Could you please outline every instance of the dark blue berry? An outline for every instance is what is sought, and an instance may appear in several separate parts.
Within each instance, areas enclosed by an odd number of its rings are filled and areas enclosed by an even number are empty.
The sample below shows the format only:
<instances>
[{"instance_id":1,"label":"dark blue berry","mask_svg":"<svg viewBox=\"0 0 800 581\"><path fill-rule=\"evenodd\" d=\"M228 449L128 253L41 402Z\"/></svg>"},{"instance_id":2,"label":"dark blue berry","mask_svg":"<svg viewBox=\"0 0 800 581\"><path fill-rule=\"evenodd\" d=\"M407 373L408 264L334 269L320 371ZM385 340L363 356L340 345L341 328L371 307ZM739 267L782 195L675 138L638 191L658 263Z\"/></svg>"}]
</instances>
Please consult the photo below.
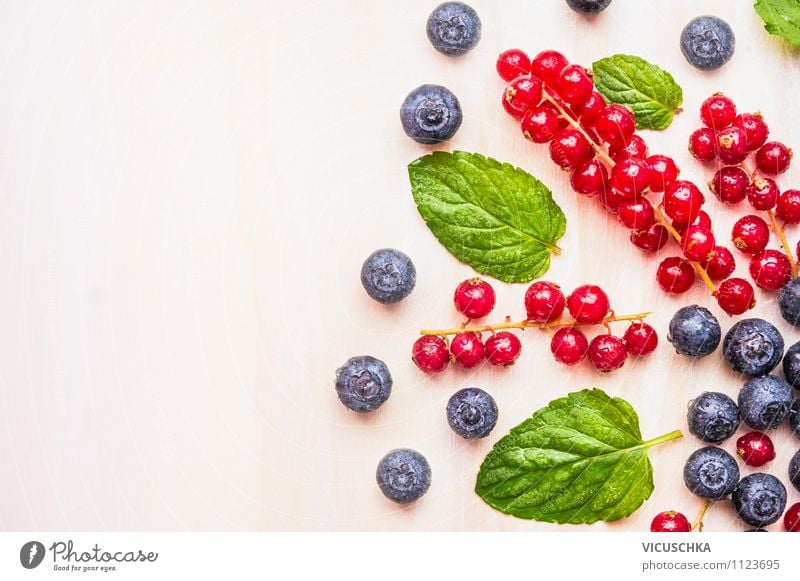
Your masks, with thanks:
<instances>
[{"instance_id":1,"label":"dark blue berry","mask_svg":"<svg viewBox=\"0 0 800 581\"><path fill-rule=\"evenodd\" d=\"M395 303L407 297L414 289L416 282L416 271L413 263L407 255L397 249L385 248L373 252L363 263L361 271L361 282L368 295L375 300L383 304Z\"/></svg>"},{"instance_id":2,"label":"dark blue berry","mask_svg":"<svg viewBox=\"0 0 800 581\"><path fill-rule=\"evenodd\" d=\"M751 379L742 388L738 398L738 402L741 418L747 425L758 430L765 430L775 428L787 419L792 403L792 395L790 386L781 378L771 375Z\"/></svg>"},{"instance_id":3,"label":"dark blue berry","mask_svg":"<svg viewBox=\"0 0 800 581\"><path fill-rule=\"evenodd\" d=\"M781 359L784 348L784 341L779 331L771 324L761 319L753 318L739 321L727 332L723 342L723 353L726 360L732 369L747 376L754 377L765 375L774 369Z\"/></svg>"},{"instance_id":4,"label":"dark blue berry","mask_svg":"<svg viewBox=\"0 0 800 581\"><path fill-rule=\"evenodd\" d=\"M789 479L793 486L800 492L800 450L793 455L790 461L788 471Z\"/></svg>"},{"instance_id":5,"label":"dark blue berry","mask_svg":"<svg viewBox=\"0 0 800 581\"><path fill-rule=\"evenodd\" d=\"M701 498L711 500L719 500L730 494L736 486L739 479L739 468L734 458L726 451L717 447L709 446L697 450L690 455L684 467L684 481L689 491Z\"/></svg>"},{"instance_id":6,"label":"dark blue berry","mask_svg":"<svg viewBox=\"0 0 800 581\"><path fill-rule=\"evenodd\" d=\"M454 1L452 2L445 2L436 7L429 17L427 23L427 34L430 41L436 50L448 56L459 56L467 53L477 45L481 36L481 22L475 10L468 5L461 2Z\"/></svg>"},{"instance_id":7,"label":"dark blue berry","mask_svg":"<svg viewBox=\"0 0 800 581\"><path fill-rule=\"evenodd\" d=\"M585 14L596 14L606 9L610 4L612 0L566 0L566 2L571 9L577 12Z\"/></svg>"},{"instance_id":8,"label":"dark blue berry","mask_svg":"<svg viewBox=\"0 0 800 581\"><path fill-rule=\"evenodd\" d=\"M678 310L670 321L667 339L674 347L679 354L695 357L704 357L712 353L718 347L721 337L721 329L718 321L708 309L695 305L689 305Z\"/></svg>"},{"instance_id":9,"label":"dark blue berry","mask_svg":"<svg viewBox=\"0 0 800 581\"><path fill-rule=\"evenodd\" d=\"M785 486L773 475L762 473L753 473L741 479L732 494L734 508L738 516L746 523L752 526L761 527L774 523L783 515L787 499L787 492Z\"/></svg>"},{"instance_id":10,"label":"dark blue berry","mask_svg":"<svg viewBox=\"0 0 800 581\"><path fill-rule=\"evenodd\" d=\"M731 59L735 50L735 36L730 26L723 20L714 16L700 16L690 21L683 30L680 39L681 50L689 63L700 70L711 70L719 68Z\"/></svg>"},{"instance_id":11,"label":"dark blue berry","mask_svg":"<svg viewBox=\"0 0 800 581\"><path fill-rule=\"evenodd\" d=\"M459 101L451 91L440 85L425 84L418 87L408 94L401 107L400 112L401 123L406 134L415 141L422 144L435 144L451 139L461 125L463 116Z\"/></svg>"},{"instance_id":12,"label":"dark blue berry","mask_svg":"<svg viewBox=\"0 0 800 581\"><path fill-rule=\"evenodd\" d=\"M733 435L737 429L740 423L738 406L730 397L722 393L716 392L705 392L690 402L687 415L687 420L690 432L704 441L712 443L719 443Z\"/></svg>"},{"instance_id":13,"label":"dark blue berry","mask_svg":"<svg viewBox=\"0 0 800 581\"><path fill-rule=\"evenodd\" d=\"M477 388L465 388L455 393L449 400L446 408L446 412L449 425L460 436L467 439L483 438L490 433L496 424L498 417L498 410L495 400L486 392Z\"/></svg>"},{"instance_id":14,"label":"dark blue berry","mask_svg":"<svg viewBox=\"0 0 800 581\"><path fill-rule=\"evenodd\" d=\"M787 382L796 389L800 389L800 342L798 342L789 347L783 357L783 369Z\"/></svg>"},{"instance_id":15,"label":"dark blue berry","mask_svg":"<svg viewBox=\"0 0 800 581\"><path fill-rule=\"evenodd\" d=\"M800 438L800 400L795 399L790 409L789 420L790 425L793 433L796 437Z\"/></svg>"},{"instance_id":16,"label":"dark blue berry","mask_svg":"<svg viewBox=\"0 0 800 581\"><path fill-rule=\"evenodd\" d=\"M781 289L778 295L778 300L780 311L784 319L790 324L794 326L800 326L800 277L794 279Z\"/></svg>"},{"instance_id":17,"label":"dark blue berry","mask_svg":"<svg viewBox=\"0 0 800 581\"><path fill-rule=\"evenodd\" d=\"M393 384L391 375L385 363L380 360L370 356L357 356L351 358L341 367L336 372L335 385L338 397L345 406L353 411L365 413L375 410L389 398Z\"/></svg>"},{"instance_id":18,"label":"dark blue berry","mask_svg":"<svg viewBox=\"0 0 800 581\"><path fill-rule=\"evenodd\" d=\"M392 501L402 504L413 502L425 494L431 485L431 471L430 466L425 457L420 453L410 449L395 449L386 454L380 461L377 467L376 474L377 484L384 495Z\"/></svg>"}]
</instances>

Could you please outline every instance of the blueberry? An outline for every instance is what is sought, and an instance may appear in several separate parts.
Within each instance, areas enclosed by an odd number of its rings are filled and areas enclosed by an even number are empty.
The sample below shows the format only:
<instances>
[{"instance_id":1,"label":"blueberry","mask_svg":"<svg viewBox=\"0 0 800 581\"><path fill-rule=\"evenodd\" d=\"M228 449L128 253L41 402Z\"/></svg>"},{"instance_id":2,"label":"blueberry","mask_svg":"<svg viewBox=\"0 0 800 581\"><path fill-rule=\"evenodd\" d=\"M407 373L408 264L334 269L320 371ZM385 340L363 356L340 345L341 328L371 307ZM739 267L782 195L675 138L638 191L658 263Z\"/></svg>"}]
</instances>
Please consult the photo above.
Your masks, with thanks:
<instances>
[{"instance_id":1,"label":"blueberry","mask_svg":"<svg viewBox=\"0 0 800 581\"><path fill-rule=\"evenodd\" d=\"M697 450L690 455L684 467L684 481L688 489L698 497L710 500L719 500L730 494L736 486L739 479L739 468L734 458L726 451L717 447L709 446Z\"/></svg>"},{"instance_id":2,"label":"blueberry","mask_svg":"<svg viewBox=\"0 0 800 581\"><path fill-rule=\"evenodd\" d=\"M787 492L785 486L773 475L762 473L753 473L741 479L732 494L734 508L738 516L746 523L752 526L761 527L774 523L782 516L787 500Z\"/></svg>"},{"instance_id":3,"label":"blueberry","mask_svg":"<svg viewBox=\"0 0 800 581\"><path fill-rule=\"evenodd\" d=\"M751 379L741 389L738 399L738 404L742 420L749 426L758 430L764 430L774 428L781 424L788 416L792 402L791 387L780 377L770 375Z\"/></svg>"},{"instance_id":4,"label":"blueberry","mask_svg":"<svg viewBox=\"0 0 800 581\"><path fill-rule=\"evenodd\" d=\"M351 358L341 367L336 372L335 387L340 401L348 408L357 412L370 412L381 406L390 396L393 382L389 370L384 362L371 356L357 356Z\"/></svg>"},{"instance_id":5,"label":"blueberry","mask_svg":"<svg viewBox=\"0 0 800 581\"><path fill-rule=\"evenodd\" d=\"M754 377L765 375L772 371L781 359L784 348L784 341L779 331L771 324L761 319L752 318L742 320L733 325L726 334L723 343L723 353L726 360L732 369L747 376Z\"/></svg>"},{"instance_id":6,"label":"blueberry","mask_svg":"<svg viewBox=\"0 0 800 581\"><path fill-rule=\"evenodd\" d=\"M790 409L789 420L792 432L796 437L800 438L800 400L796 399L793 403Z\"/></svg>"},{"instance_id":7,"label":"blueberry","mask_svg":"<svg viewBox=\"0 0 800 581\"><path fill-rule=\"evenodd\" d=\"M431 468L425 457L420 453L410 449L395 449L386 454L380 461L377 467L376 474L377 483L384 496L397 503L404 504L412 502L418 499L426 493L431 483Z\"/></svg>"},{"instance_id":8,"label":"blueberry","mask_svg":"<svg viewBox=\"0 0 800 581\"><path fill-rule=\"evenodd\" d=\"M792 280L784 287L780 291L778 295L778 299L780 311L784 319L790 324L796 327L800 326L800 277Z\"/></svg>"},{"instance_id":9,"label":"blueberry","mask_svg":"<svg viewBox=\"0 0 800 581\"><path fill-rule=\"evenodd\" d=\"M400 111L400 116L403 128L406 134L415 141L422 144L435 144L451 139L462 123L462 113L459 101L451 91L440 85L426 84L418 87L409 93L402 105Z\"/></svg>"},{"instance_id":10,"label":"blueberry","mask_svg":"<svg viewBox=\"0 0 800 581\"><path fill-rule=\"evenodd\" d=\"M498 410L495 400L486 392L477 388L465 388L455 393L449 400L446 407L446 412L449 425L458 435L466 439L476 439L485 437L490 433L496 424L498 417Z\"/></svg>"},{"instance_id":11,"label":"blueberry","mask_svg":"<svg viewBox=\"0 0 800 581\"><path fill-rule=\"evenodd\" d=\"M612 0L566 0L566 2L571 9L577 12L585 14L596 14L606 9L610 4Z\"/></svg>"},{"instance_id":12,"label":"blueberry","mask_svg":"<svg viewBox=\"0 0 800 581\"><path fill-rule=\"evenodd\" d=\"M723 20L714 16L700 16L690 21L684 28L681 34L680 43L681 49L688 62L695 67L702 70L713 70L719 68L731 59L735 50L735 36L730 26Z\"/></svg>"},{"instance_id":13,"label":"blueberry","mask_svg":"<svg viewBox=\"0 0 800 581\"><path fill-rule=\"evenodd\" d=\"M690 402L687 417L688 424L690 432L699 438L707 442L718 443L728 438L735 433L740 423L738 406L730 397L722 393L716 392L705 392Z\"/></svg>"},{"instance_id":14,"label":"blueberry","mask_svg":"<svg viewBox=\"0 0 800 581\"><path fill-rule=\"evenodd\" d=\"M800 450L793 455L790 461L788 471L789 479L792 484L796 489L800 491Z\"/></svg>"},{"instance_id":15,"label":"blueberry","mask_svg":"<svg viewBox=\"0 0 800 581\"><path fill-rule=\"evenodd\" d=\"M397 249L385 248L373 252L363 263L361 271L361 283L369 296L380 303L385 304L396 303L407 297L414 289L416 282L416 270L412 261L407 255Z\"/></svg>"},{"instance_id":16,"label":"blueberry","mask_svg":"<svg viewBox=\"0 0 800 581\"><path fill-rule=\"evenodd\" d=\"M788 348L783 358L783 369L787 382L796 389L800 389L800 342L797 342Z\"/></svg>"},{"instance_id":17,"label":"blueberry","mask_svg":"<svg viewBox=\"0 0 800 581\"><path fill-rule=\"evenodd\" d=\"M427 35L434 48L441 53L450 56L459 56L467 53L477 45L481 37L481 22L475 10L468 5L461 2L454 1L443 3L436 7L429 17L427 23Z\"/></svg>"},{"instance_id":18,"label":"blueberry","mask_svg":"<svg viewBox=\"0 0 800 581\"><path fill-rule=\"evenodd\" d=\"M668 341L672 343L674 347L679 354L695 357L704 357L710 354L718 347L721 336L721 329L718 321L708 309L695 305L691 305L679 309L672 318L669 325Z\"/></svg>"}]
</instances>

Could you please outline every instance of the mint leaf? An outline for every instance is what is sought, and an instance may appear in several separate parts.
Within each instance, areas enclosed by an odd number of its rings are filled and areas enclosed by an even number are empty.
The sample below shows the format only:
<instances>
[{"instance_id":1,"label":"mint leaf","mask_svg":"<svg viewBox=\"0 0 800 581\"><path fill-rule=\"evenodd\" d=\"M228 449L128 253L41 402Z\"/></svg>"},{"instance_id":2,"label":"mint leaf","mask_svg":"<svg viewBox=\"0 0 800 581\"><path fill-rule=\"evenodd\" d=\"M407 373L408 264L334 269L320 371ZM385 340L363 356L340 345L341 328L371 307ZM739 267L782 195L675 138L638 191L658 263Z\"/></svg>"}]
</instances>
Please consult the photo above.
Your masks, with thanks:
<instances>
[{"instance_id":1,"label":"mint leaf","mask_svg":"<svg viewBox=\"0 0 800 581\"><path fill-rule=\"evenodd\" d=\"M421 215L440 243L460 261L469 265L478 272L506 282L526 282L543 275L550 267L550 253L558 254L560 250L556 244L565 232L566 220L562 211L554 201L550 190L534 177L520 169L474 153L457 151L452 153L438 151L413 161L408 167L413 196Z\"/></svg>"},{"instance_id":2,"label":"mint leaf","mask_svg":"<svg viewBox=\"0 0 800 581\"><path fill-rule=\"evenodd\" d=\"M683 98L682 89L675 81L671 74L637 56L619 54L604 58L593 63L594 80L597 90L610 102L627 106L634 112L638 129L665 129L671 124L674 114L679 113Z\"/></svg>"},{"instance_id":3,"label":"mint leaf","mask_svg":"<svg viewBox=\"0 0 800 581\"><path fill-rule=\"evenodd\" d=\"M800 45L800 1L796 0L757 0L754 8L757 13L765 23L766 30L771 34L780 36L790 43L796 45Z\"/></svg>"},{"instance_id":4,"label":"mint leaf","mask_svg":"<svg viewBox=\"0 0 800 581\"><path fill-rule=\"evenodd\" d=\"M505 513L523 518L556 523L589 524L599 520L614 521L632 514L651 494L654 488L651 464L646 453L651 446L683 436L679 430L646 442L642 440L637 416L630 404L619 398L612 398L600 389L586 389L552 401L497 442L482 464L477 478L476 492L489 505Z\"/></svg>"}]
</instances>

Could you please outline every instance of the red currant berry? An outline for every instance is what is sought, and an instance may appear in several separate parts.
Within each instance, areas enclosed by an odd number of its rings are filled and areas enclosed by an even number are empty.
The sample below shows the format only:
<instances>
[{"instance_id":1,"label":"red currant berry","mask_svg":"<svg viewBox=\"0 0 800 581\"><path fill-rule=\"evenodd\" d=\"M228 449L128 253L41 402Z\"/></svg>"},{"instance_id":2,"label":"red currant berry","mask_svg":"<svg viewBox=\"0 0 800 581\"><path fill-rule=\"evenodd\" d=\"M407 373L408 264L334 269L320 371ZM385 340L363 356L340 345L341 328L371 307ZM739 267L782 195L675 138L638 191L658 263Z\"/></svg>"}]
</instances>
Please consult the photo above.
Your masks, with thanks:
<instances>
[{"instance_id":1,"label":"red currant berry","mask_svg":"<svg viewBox=\"0 0 800 581\"><path fill-rule=\"evenodd\" d=\"M564 295L559 286L553 283L544 281L538 281L531 284L527 290L525 296L525 305L528 320L543 323L554 321L560 318L566 303Z\"/></svg>"},{"instance_id":2,"label":"red currant berry","mask_svg":"<svg viewBox=\"0 0 800 581\"><path fill-rule=\"evenodd\" d=\"M716 196L720 201L730 204L736 204L744 200L747 195L750 184L750 179L747 173L742 168L734 166L727 166L718 170L715 174L713 178L708 184L709 188Z\"/></svg>"},{"instance_id":3,"label":"red currant berry","mask_svg":"<svg viewBox=\"0 0 800 581\"><path fill-rule=\"evenodd\" d=\"M760 147L756 154L756 165L761 172L774 175L783 173L787 170L790 164L792 156L792 150L779 142L769 142Z\"/></svg>"},{"instance_id":4,"label":"red currant berry","mask_svg":"<svg viewBox=\"0 0 800 581\"><path fill-rule=\"evenodd\" d=\"M714 160L717 156L717 141L715 133L712 129L705 127L696 130L690 135L689 144L689 151L697 160L705 162Z\"/></svg>"},{"instance_id":5,"label":"red currant berry","mask_svg":"<svg viewBox=\"0 0 800 581\"><path fill-rule=\"evenodd\" d=\"M574 64L565 66L558 75L555 88L560 97L569 104L578 107L582 106L590 97L594 88L594 84L586 69L579 65Z\"/></svg>"},{"instance_id":6,"label":"red currant berry","mask_svg":"<svg viewBox=\"0 0 800 581\"><path fill-rule=\"evenodd\" d=\"M618 162L611 170L610 181L611 187L624 194L626 198L632 199L637 197L649 187L651 178L649 166L644 160L637 158L629 158Z\"/></svg>"},{"instance_id":7,"label":"red currant berry","mask_svg":"<svg viewBox=\"0 0 800 581\"><path fill-rule=\"evenodd\" d=\"M555 88L558 77L562 70L569 64L567 59L559 52L552 50L545 50L536 55L531 62L531 73L552 88Z\"/></svg>"},{"instance_id":8,"label":"red currant berry","mask_svg":"<svg viewBox=\"0 0 800 581\"><path fill-rule=\"evenodd\" d=\"M691 526L686 516L676 511L666 511L658 514L653 518L650 528L650 532L665 532L669 533L674 532L691 532Z\"/></svg>"},{"instance_id":9,"label":"red currant berry","mask_svg":"<svg viewBox=\"0 0 800 581\"><path fill-rule=\"evenodd\" d=\"M485 346L486 357L491 364L497 366L508 366L513 364L519 357L521 350L521 343L518 337L512 333L503 331L494 334L486 341Z\"/></svg>"},{"instance_id":10,"label":"red currant berry","mask_svg":"<svg viewBox=\"0 0 800 581\"><path fill-rule=\"evenodd\" d=\"M650 169L651 180L650 185L650 189L654 192L663 192L668 185L677 179L679 173L679 169L672 158L662 155L654 155L647 158L647 162Z\"/></svg>"},{"instance_id":11,"label":"red currant berry","mask_svg":"<svg viewBox=\"0 0 800 581\"><path fill-rule=\"evenodd\" d=\"M739 219L734 225L732 231L732 240L735 246L744 253L755 254L763 250L768 243L770 235L770 231L766 222L758 216L754 215L748 215Z\"/></svg>"},{"instance_id":12,"label":"red currant berry","mask_svg":"<svg viewBox=\"0 0 800 581\"><path fill-rule=\"evenodd\" d=\"M669 294L680 294L687 291L694 284L695 278L695 271L690 262L679 257L667 257L659 265L656 274L657 281L662 290Z\"/></svg>"},{"instance_id":13,"label":"red currant berry","mask_svg":"<svg viewBox=\"0 0 800 581\"><path fill-rule=\"evenodd\" d=\"M775 291L784 287L792 279L792 274L790 261L784 253L774 249L765 249L754 256L751 260L749 268L750 274L756 285L767 290Z\"/></svg>"},{"instance_id":14,"label":"red currant berry","mask_svg":"<svg viewBox=\"0 0 800 581\"><path fill-rule=\"evenodd\" d=\"M632 138L635 132L636 125L633 113L628 109L620 105L612 104L602 109L597 116L595 120L594 125L596 131L601 140L607 143L612 147L620 148L626 146Z\"/></svg>"},{"instance_id":15,"label":"red currant berry","mask_svg":"<svg viewBox=\"0 0 800 581\"><path fill-rule=\"evenodd\" d=\"M617 217L620 223L627 228L635 230L644 230L649 228L656 223L656 217L652 205L649 200L644 199L626 201L619 205L617 212Z\"/></svg>"},{"instance_id":16,"label":"red currant berry","mask_svg":"<svg viewBox=\"0 0 800 581\"><path fill-rule=\"evenodd\" d=\"M536 106L540 103L542 96L542 82L530 75L523 75L515 79L506 87L503 98L503 104L506 111L513 116L521 119L529 109Z\"/></svg>"},{"instance_id":17,"label":"red currant berry","mask_svg":"<svg viewBox=\"0 0 800 581\"><path fill-rule=\"evenodd\" d=\"M592 125L602 109L606 107L607 103L603 96L598 91L593 91L589 98L584 104L577 108L576 112L579 114L581 123Z\"/></svg>"},{"instance_id":18,"label":"red currant berry","mask_svg":"<svg viewBox=\"0 0 800 581\"><path fill-rule=\"evenodd\" d=\"M607 295L599 286L593 285L582 285L577 288L571 293L567 299L567 307L570 313L576 322L584 324L596 324L601 322L606 316L610 309L610 303Z\"/></svg>"},{"instance_id":19,"label":"red currant berry","mask_svg":"<svg viewBox=\"0 0 800 581\"><path fill-rule=\"evenodd\" d=\"M743 130L735 126L731 126L721 130L717 134L717 154L720 160L725 164L734 165L740 163L745 160L748 154L746 140L746 136Z\"/></svg>"},{"instance_id":20,"label":"red currant berry","mask_svg":"<svg viewBox=\"0 0 800 581\"><path fill-rule=\"evenodd\" d=\"M715 238L711 230L698 226L689 226L686 231L682 236L681 245L684 256L689 260L697 262L705 260L714 251L716 244Z\"/></svg>"},{"instance_id":21,"label":"red currant berry","mask_svg":"<svg viewBox=\"0 0 800 581\"><path fill-rule=\"evenodd\" d=\"M736 266L735 259L730 250L722 246L716 246L712 254L706 260L702 262L702 265L711 279L716 281L725 279L732 275Z\"/></svg>"},{"instance_id":22,"label":"red currant berry","mask_svg":"<svg viewBox=\"0 0 800 581\"><path fill-rule=\"evenodd\" d=\"M728 315L739 315L754 307L755 303L754 291L750 283L743 279L735 277L724 281L719 285L716 297L719 305Z\"/></svg>"},{"instance_id":23,"label":"red currant berry","mask_svg":"<svg viewBox=\"0 0 800 581\"><path fill-rule=\"evenodd\" d=\"M773 443L769 436L759 431L751 431L737 439L736 447L738 456L749 466L755 467L759 467L775 459L776 455Z\"/></svg>"},{"instance_id":24,"label":"red currant berry","mask_svg":"<svg viewBox=\"0 0 800 581\"><path fill-rule=\"evenodd\" d=\"M450 343L450 351L455 362L461 367L466 369L474 367L480 363L484 358L485 352L484 346L479 335L473 332L462 332L455 335Z\"/></svg>"},{"instance_id":25,"label":"red currant berry","mask_svg":"<svg viewBox=\"0 0 800 581\"><path fill-rule=\"evenodd\" d=\"M616 214L620 205L626 200L626 197L619 191L612 188L608 187L605 192L601 192L599 199L602 206L611 214Z\"/></svg>"},{"instance_id":26,"label":"red currant berry","mask_svg":"<svg viewBox=\"0 0 800 581\"><path fill-rule=\"evenodd\" d=\"M636 158L645 159L648 155L648 148L644 140L638 135L634 134L629 142L626 146L619 148L610 148L609 154L616 163L629 158Z\"/></svg>"},{"instance_id":27,"label":"red currant berry","mask_svg":"<svg viewBox=\"0 0 800 581\"><path fill-rule=\"evenodd\" d=\"M748 200L753 208L759 210L764 211L772 209L777 203L780 191L775 181L769 178L757 178L751 185L748 190Z\"/></svg>"},{"instance_id":28,"label":"red currant berry","mask_svg":"<svg viewBox=\"0 0 800 581\"><path fill-rule=\"evenodd\" d=\"M588 196L594 196L606 190L608 183L608 174L604 165L600 162L596 160L592 160L573 170L571 176L570 180L572 188L578 193Z\"/></svg>"},{"instance_id":29,"label":"red currant berry","mask_svg":"<svg viewBox=\"0 0 800 581\"><path fill-rule=\"evenodd\" d=\"M568 121L561 113L552 102L548 101L542 102L542 106L552 109L558 117L559 125L560 128L564 128L570 126ZM560 105L565 111L569 115L570 113L569 108L565 103L560 103Z\"/></svg>"},{"instance_id":30,"label":"red currant berry","mask_svg":"<svg viewBox=\"0 0 800 581\"><path fill-rule=\"evenodd\" d=\"M800 223L800 190L793 189L789 189L780 194L777 204L776 213L779 218L788 224L793 224Z\"/></svg>"},{"instance_id":31,"label":"red currant berry","mask_svg":"<svg viewBox=\"0 0 800 581\"><path fill-rule=\"evenodd\" d=\"M571 169L581 165L591 160L594 156L594 150L588 141L581 132L572 127L567 127L559 131L550 143L549 149L551 160L564 169Z\"/></svg>"},{"instance_id":32,"label":"red currant berry","mask_svg":"<svg viewBox=\"0 0 800 581\"><path fill-rule=\"evenodd\" d=\"M632 323L623 335L623 340L628 352L636 356L647 356L655 350L658 344L658 335L653 327L645 323Z\"/></svg>"},{"instance_id":33,"label":"red currant berry","mask_svg":"<svg viewBox=\"0 0 800 581\"><path fill-rule=\"evenodd\" d=\"M733 125L738 127L745 132L747 147L748 151L753 151L758 149L765 143L769 133L769 129L763 118L759 113L754 114L744 113L737 116L733 121Z\"/></svg>"},{"instance_id":34,"label":"red currant berry","mask_svg":"<svg viewBox=\"0 0 800 581\"><path fill-rule=\"evenodd\" d=\"M675 222L681 224L690 224L696 219L700 211L705 200L703 195L697 187L691 182L683 180L676 180L667 186L664 195L664 210L669 217Z\"/></svg>"},{"instance_id":35,"label":"red currant berry","mask_svg":"<svg viewBox=\"0 0 800 581\"><path fill-rule=\"evenodd\" d=\"M718 131L726 127L731 124L736 116L736 107L732 100L719 92L705 100L701 106L700 111L701 119L706 126Z\"/></svg>"},{"instance_id":36,"label":"red currant berry","mask_svg":"<svg viewBox=\"0 0 800 581\"><path fill-rule=\"evenodd\" d=\"M645 230L639 230L631 232L630 239L632 244L643 251L650 252L655 252L661 249L668 241L670 237L668 230L662 224L656 224Z\"/></svg>"},{"instance_id":37,"label":"red currant berry","mask_svg":"<svg viewBox=\"0 0 800 581\"><path fill-rule=\"evenodd\" d=\"M558 113L553 107L546 103L528 110L522 119L521 128L524 136L535 143L546 143L552 140L557 132L561 127Z\"/></svg>"},{"instance_id":38,"label":"red currant berry","mask_svg":"<svg viewBox=\"0 0 800 581\"><path fill-rule=\"evenodd\" d=\"M412 359L419 369L427 373L434 373L443 371L448 365L450 360L446 342L441 337L429 335L425 335L418 338L414 343L412 349Z\"/></svg>"},{"instance_id":39,"label":"red currant berry","mask_svg":"<svg viewBox=\"0 0 800 581\"><path fill-rule=\"evenodd\" d=\"M690 226L696 226L708 230L713 230L711 218L705 211L701 210L691 224L674 223L673 226L683 237L687 230Z\"/></svg>"},{"instance_id":40,"label":"red currant berry","mask_svg":"<svg viewBox=\"0 0 800 581\"><path fill-rule=\"evenodd\" d=\"M606 334L597 336L590 341L588 352L588 359L598 371L605 373L619 368L624 365L627 355L627 350L622 340L615 336Z\"/></svg>"},{"instance_id":41,"label":"red currant berry","mask_svg":"<svg viewBox=\"0 0 800 581\"><path fill-rule=\"evenodd\" d=\"M470 319L476 319L481 318L489 314L495 306L496 296L493 287L487 282L479 278L473 278L464 281L457 286L454 295L454 302L456 310Z\"/></svg>"},{"instance_id":42,"label":"red currant berry","mask_svg":"<svg viewBox=\"0 0 800 581\"><path fill-rule=\"evenodd\" d=\"M519 49L510 49L501 53L498 58L496 64L496 69L500 77L506 81L511 81L521 75L529 74L531 70L531 63L530 59L526 53Z\"/></svg>"},{"instance_id":43,"label":"red currant berry","mask_svg":"<svg viewBox=\"0 0 800 581\"><path fill-rule=\"evenodd\" d=\"M574 365L582 361L586 356L588 349L588 341L584 333L573 327L565 327L557 330L551 341L551 351L556 361L568 365Z\"/></svg>"},{"instance_id":44,"label":"red currant berry","mask_svg":"<svg viewBox=\"0 0 800 581\"><path fill-rule=\"evenodd\" d=\"M800 502L792 505L788 508L784 516L784 527L787 532L800 532Z\"/></svg>"}]
</instances>

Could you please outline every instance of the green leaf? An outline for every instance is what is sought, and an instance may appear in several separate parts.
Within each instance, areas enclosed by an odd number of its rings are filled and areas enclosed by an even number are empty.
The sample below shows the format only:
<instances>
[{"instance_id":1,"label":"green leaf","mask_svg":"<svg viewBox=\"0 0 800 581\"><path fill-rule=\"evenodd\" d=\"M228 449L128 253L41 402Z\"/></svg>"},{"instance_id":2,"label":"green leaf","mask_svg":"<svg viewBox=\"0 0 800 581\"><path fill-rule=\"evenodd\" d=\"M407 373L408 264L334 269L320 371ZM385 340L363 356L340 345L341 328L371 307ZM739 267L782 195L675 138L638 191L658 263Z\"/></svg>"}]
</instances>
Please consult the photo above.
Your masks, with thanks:
<instances>
[{"instance_id":1,"label":"green leaf","mask_svg":"<svg viewBox=\"0 0 800 581\"><path fill-rule=\"evenodd\" d=\"M638 129L665 129L671 124L674 114L680 112L683 96L682 90L670 73L637 56L618 54L598 60L593 65L594 78L597 90L610 102L627 106L634 112Z\"/></svg>"},{"instance_id":2,"label":"green leaf","mask_svg":"<svg viewBox=\"0 0 800 581\"><path fill-rule=\"evenodd\" d=\"M505 513L523 518L556 523L589 524L599 520L614 521L632 514L651 494L654 488L651 463L646 453L651 446L683 436L679 430L646 442L642 438L637 415L629 403L619 398L612 398L600 389L586 389L552 401L497 442L482 464L477 478L476 492L489 505Z\"/></svg>"},{"instance_id":3,"label":"green leaf","mask_svg":"<svg viewBox=\"0 0 800 581\"><path fill-rule=\"evenodd\" d=\"M780 36L790 43L796 45L800 45L800 0L757 0L754 6L755 10L764 22L766 30L771 34Z\"/></svg>"},{"instance_id":4,"label":"green leaf","mask_svg":"<svg viewBox=\"0 0 800 581\"><path fill-rule=\"evenodd\" d=\"M506 282L526 282L543 275L550 267L550 253L560 254L557 242L565 232L566 220L562 211L554 201L550 190L538 180L523 170L478 154L458 151L451 153L438 151L413 161L408 167L413 196L421 215L441 244L459 260L471 266L478 272Z\"/></svg>"}]
</instances>

